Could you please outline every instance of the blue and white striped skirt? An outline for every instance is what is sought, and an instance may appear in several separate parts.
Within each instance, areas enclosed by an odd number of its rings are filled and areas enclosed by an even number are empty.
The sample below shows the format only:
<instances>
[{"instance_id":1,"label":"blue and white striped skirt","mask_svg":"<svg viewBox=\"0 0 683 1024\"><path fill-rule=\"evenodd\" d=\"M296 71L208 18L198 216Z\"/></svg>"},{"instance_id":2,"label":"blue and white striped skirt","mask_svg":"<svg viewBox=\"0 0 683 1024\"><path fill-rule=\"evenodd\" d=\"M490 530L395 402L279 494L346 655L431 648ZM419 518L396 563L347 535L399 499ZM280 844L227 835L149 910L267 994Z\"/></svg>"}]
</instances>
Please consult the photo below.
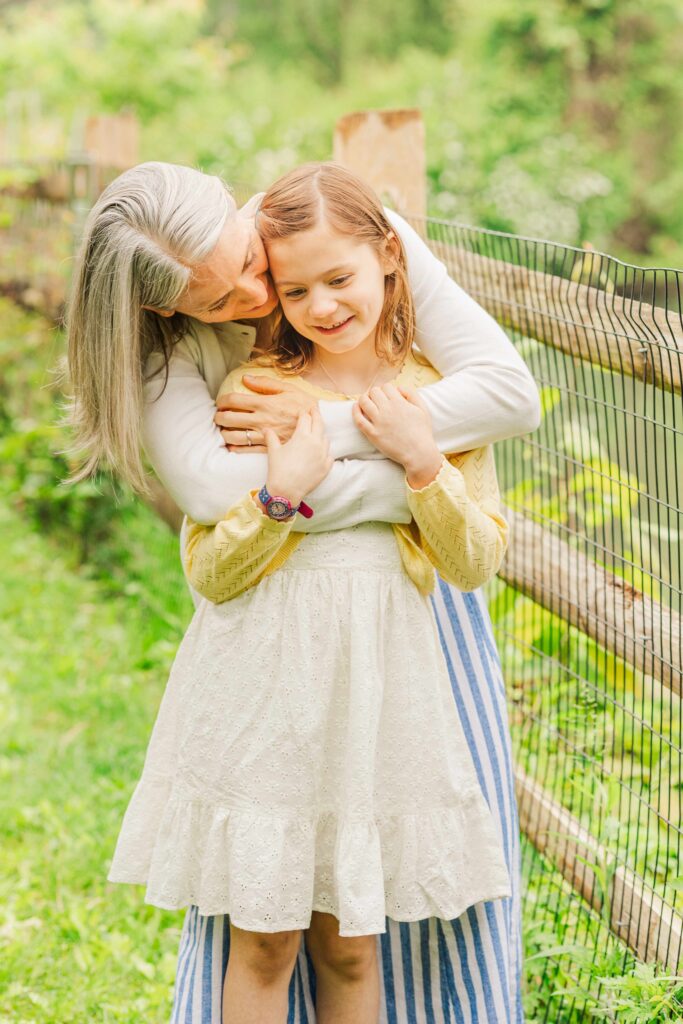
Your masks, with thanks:
<instances>
[{"instance_id":1,"label":"blue and white striped skirt","mask_svg":"<svg viewBox=\"0 0 683 1024\"><path fill-rule=\"evenodd\" d=\"M377 936L381 979L380 1024L524 1024L520 990L521 940L519 836L504 685L488 612L481 592L463 594L441 581L432 599L456 703L482 788L500 832L514 889L510 899L475 905L452 922L434 918L407 923L386 919L387 932ZM186 913L181 939L171 1024L221 1024L221 998L229 951L228 915L200 916L193 905ZM301 948L289 988L288 1024L315 1024L315 973L302 938Z\"/></svg>"}]
</instances>

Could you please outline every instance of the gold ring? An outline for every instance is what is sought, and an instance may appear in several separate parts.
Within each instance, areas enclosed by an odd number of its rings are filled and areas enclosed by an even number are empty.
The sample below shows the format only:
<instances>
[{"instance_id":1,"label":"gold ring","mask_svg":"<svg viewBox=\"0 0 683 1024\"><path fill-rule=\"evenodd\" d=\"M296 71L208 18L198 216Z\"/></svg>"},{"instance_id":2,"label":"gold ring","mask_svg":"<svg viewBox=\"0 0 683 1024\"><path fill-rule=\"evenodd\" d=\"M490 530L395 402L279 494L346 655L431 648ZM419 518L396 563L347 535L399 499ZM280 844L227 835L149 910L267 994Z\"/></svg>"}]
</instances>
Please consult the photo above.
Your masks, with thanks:
<instances>
[{"instance_id":1,"label":"gold ring","mask_svg":"<svg viewBox=\"0 0 683 1024\"><path fill-rule=\"evenodd\" d=\"M249 435L250 435L250 431L246 428L245 432L247 444L248 446L252 446L252 442Z\"/></svg>"}]
</instances>

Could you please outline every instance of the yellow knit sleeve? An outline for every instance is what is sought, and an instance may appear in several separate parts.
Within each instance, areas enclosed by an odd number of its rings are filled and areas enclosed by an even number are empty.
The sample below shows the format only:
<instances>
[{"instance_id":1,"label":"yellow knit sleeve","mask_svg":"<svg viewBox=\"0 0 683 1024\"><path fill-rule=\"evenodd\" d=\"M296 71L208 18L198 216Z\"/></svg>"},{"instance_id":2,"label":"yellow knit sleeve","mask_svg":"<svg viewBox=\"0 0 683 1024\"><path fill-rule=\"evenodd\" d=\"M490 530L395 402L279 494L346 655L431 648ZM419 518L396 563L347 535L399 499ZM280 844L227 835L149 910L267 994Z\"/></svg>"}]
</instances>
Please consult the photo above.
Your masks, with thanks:
<instances>
[{"instance_id":1,"label":"yellow knit sleeve","mask_svg":"<svg viewBox=\"0 0 683 1024\"><path fill-rule=\"evenodd\" d=\"M488 446L465 453L445 457L436 478L424 488L415 491L406 483L408 504L420 533L422 549L442 577L463 591L474 590L494 576L500 566L507 546L508 526L500 511L500 499L492 447Z\"/></svg>"},{"instance_id":2,"label":"yellow knit sleeve","mask_svg":"<svg viewBox=\"0 0 683 1024\"><path fill-rule=\"evenodd\" d=\"M187 518L184 558L186 573L193 588L213 603L220 603L237 596L256 583L266 574L282 548L287 545L294 518L286 521L275 521L264 514L258 506L252 491L228 510L223 520L213 526L201 525Z\"/></svg>"}]
</instances>

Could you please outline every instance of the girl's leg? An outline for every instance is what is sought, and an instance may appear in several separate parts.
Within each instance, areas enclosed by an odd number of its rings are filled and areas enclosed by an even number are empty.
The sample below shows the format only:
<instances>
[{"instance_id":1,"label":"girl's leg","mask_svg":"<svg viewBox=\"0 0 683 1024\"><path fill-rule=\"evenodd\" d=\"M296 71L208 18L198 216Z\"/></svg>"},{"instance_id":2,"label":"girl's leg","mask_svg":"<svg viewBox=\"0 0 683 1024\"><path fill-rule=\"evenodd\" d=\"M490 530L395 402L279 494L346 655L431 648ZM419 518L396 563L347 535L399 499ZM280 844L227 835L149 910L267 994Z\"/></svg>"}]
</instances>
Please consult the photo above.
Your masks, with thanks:
<instances>
[{"instance_id":1,"label":"girl's leg","mask_svg":"<svg viewBox=\"0 0 683 1024\"><path fill-rule=\"evenodd\" d=\"M261 933L244 930L230 923L230 953L224 986L222 1012L222 1024L285 1024L288 1010L288 988L301 943L301 931L285 931L273 933Z\"/></svg>"},{"instance_id":2,"label":"girl's leg","mask_svg":"<svg viewBox=\"0 0 683 1024\"><path fill-rule=\"evenodd\" d=\"M222 1011L224 984L229 957L232 961L230 920L228 915L200 916L196 906L190 906L186 912L180 943L174 992L173 1007L170 1024L222 1024ZM299 955L295 970L291 978L287 995L287 1012L281 1021L290 1024L315 1024L315 984L312 965L300 933Z\"/></svg>"},{"instance_id":3,"label":"girl's leg","mask_svg":"<svg viewBox=\"0 0 683 1024\"><path fill-rule=\"evenodd\" d=\"M377 958L377 937L373 935L354 937L340 937L339 932L339 922L333 915L314 911L311 918L311 924L305 933L306 945L315 969L316 983L316 1024L377 1024L379 1017L379 997L380 991Z\"/></svg>"}]
</instances>

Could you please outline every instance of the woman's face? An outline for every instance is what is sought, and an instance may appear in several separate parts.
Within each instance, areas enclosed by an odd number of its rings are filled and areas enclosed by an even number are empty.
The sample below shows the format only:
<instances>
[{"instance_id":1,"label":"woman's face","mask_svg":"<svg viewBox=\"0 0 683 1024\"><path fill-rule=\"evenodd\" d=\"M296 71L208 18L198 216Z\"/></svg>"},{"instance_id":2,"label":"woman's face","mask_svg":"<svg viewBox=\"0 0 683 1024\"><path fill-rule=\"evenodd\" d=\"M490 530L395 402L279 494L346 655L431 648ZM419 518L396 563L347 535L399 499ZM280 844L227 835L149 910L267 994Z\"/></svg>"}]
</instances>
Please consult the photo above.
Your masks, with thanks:
<instances>
[{"instance_id":1,"label":"woman's face","mask_svg":"<svg viewBox=\"0 0 683 1024\"><path fill-rule=\"evenodd\" d=\"M189 315L205 323L216 323L245 318L256 318L268 315L277 305L277 297L268 272L268 262L263 244L255 228L251 203L237 211L229 219L213 252L195 272L193 279L181 301L176 305L176 311Z\"/></svg>"}]
</instances>

